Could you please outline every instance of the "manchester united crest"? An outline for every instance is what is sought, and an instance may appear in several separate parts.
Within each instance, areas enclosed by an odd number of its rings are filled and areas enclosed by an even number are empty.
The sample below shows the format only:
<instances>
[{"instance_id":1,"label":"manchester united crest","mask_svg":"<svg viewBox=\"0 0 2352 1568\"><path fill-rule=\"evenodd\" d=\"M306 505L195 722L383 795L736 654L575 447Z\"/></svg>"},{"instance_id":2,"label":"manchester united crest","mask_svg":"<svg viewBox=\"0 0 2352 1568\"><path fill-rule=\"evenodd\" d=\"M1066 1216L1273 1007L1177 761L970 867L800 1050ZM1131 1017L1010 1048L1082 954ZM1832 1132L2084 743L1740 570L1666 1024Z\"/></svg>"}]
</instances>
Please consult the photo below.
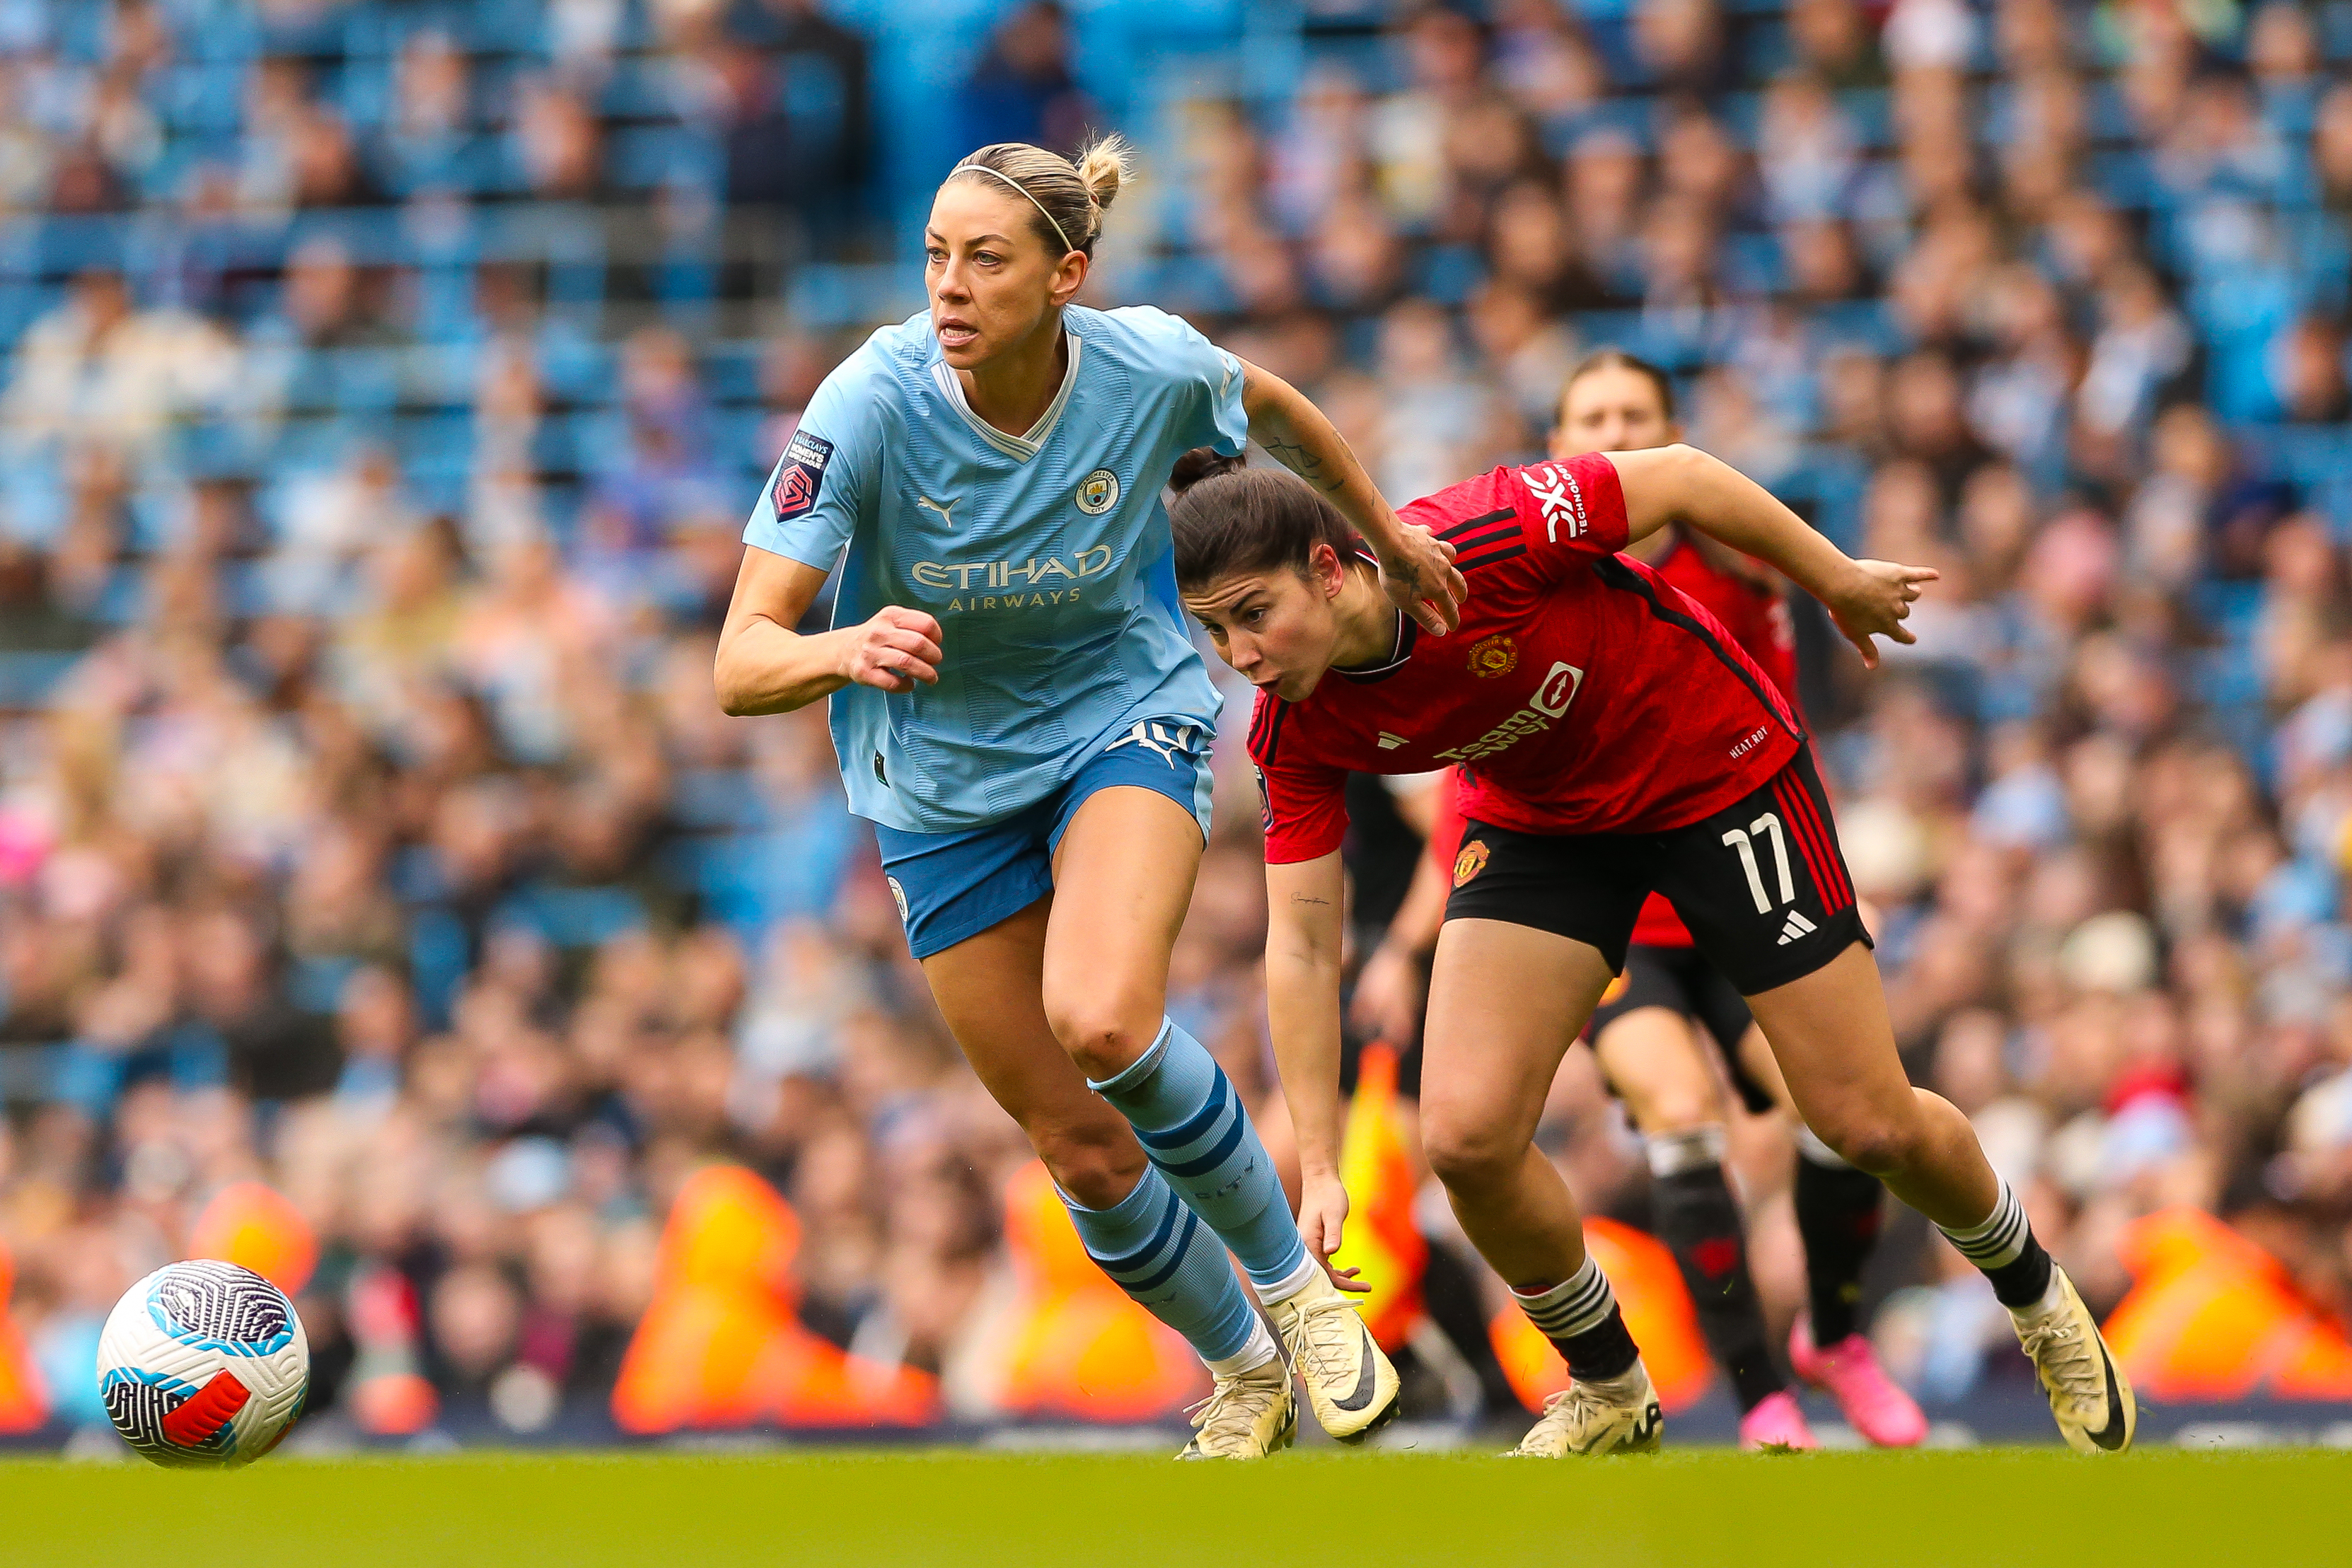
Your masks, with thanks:
<instances>
[{"instance_id":1,"label":"manchester united crest","mask_svg":"<svg viewBox=\"0 0 2352 1568\"><path fill-rule=\"evenodd\" d=\"M1484 870L1489 857L1489 847L1483 840L1475 840L1463 846L1454 862L1452 878L1453 886L1460 888Z\"/></svg>"},{"instance_id":2,"label":"manchester united crest","mask_svg":"<svg viewBox=\"0 0 2352 1568\"><path fill-rule=\"evenodd\" d=\"M1496 633L1479 641L1470 648L1468 657L1469 671L1475 676L1491 678L1507 674L1516 668L1519 656L1515 641L1508 634Z\"/></svg>"}]
</instances>

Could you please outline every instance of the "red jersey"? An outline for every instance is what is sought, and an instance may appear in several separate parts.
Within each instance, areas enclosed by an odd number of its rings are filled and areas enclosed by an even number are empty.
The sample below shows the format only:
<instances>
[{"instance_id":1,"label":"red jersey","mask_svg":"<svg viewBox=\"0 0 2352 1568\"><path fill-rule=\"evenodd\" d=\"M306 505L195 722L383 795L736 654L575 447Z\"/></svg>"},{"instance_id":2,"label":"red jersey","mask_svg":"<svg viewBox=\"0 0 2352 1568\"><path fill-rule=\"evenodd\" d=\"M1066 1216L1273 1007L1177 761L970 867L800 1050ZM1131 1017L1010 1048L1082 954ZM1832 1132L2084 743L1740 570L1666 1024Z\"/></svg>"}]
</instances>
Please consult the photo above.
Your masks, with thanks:
<instances>
[{"instance_id":1,"label":"red jersey","mask_svg":"<svg viewBox=\"0 0 2352 1568\"><path fill-rule=\"evenodd\" d=\"M1793 628L1784 598L1777 590L1716 563L1701 549L1679 534L1654 564L1658 575L1707 611L1735 639L1796 712L1796 657ZM1643 904L1631 940L1637 946L1691 947L1695 942L1670 901L1654 893Z\"/></svg>"},{"instance_id":2,"label":"red jersey","mask_svg":"<svg viewBox=\"0 0 2352 1568\"><path fill-rule=\"evenodd\" d=\"M1248 740L1265 793L1265 857L1273 864L1314 859L1338 849L1345 832L1344 785L1347 773L1411 774L1458 764L1463 815L1510 830L1548 834L1663 831L1704 818L1761 786L1794 756L1803 733L1789 704L1717 621L1648 567L1616 554L1628 540L1624 500L1614 466L1597 454L1520 468L1504 467L1407 505L1402 514L1454 545L1471 592L1455 635L1431 639L1402 615L1395 653L1380 665L1331 670L1308 699L1294 704L1260 691Z\"/></svg>"}]
</instances>

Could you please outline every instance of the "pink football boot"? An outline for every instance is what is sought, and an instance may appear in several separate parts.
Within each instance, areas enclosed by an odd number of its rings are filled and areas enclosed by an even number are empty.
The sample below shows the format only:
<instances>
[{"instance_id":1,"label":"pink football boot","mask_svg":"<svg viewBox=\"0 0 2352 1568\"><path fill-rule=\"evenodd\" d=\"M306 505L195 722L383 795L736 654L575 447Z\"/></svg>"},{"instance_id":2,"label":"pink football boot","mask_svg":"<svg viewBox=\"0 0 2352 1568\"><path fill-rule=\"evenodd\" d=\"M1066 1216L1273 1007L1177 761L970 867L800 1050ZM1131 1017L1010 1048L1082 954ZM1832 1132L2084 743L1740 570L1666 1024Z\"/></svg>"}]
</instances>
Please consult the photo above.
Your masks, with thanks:
<instances>
[{"instance_id":1,"label":"pink football boot","mask_svg":"<svg viewBox=\"0 0 2352 1568\"><path fill-rule=\"evenodd\" d=\"M1794 1396L1784 1389L1768 1396L1743 1417L1739 1428L1740 1448L1745 1450L1812 1451L1820 1446Z\"/></svg>"},{"instance_id":2,"label":"pink football boot","mask_svg":"<svg viewBox=\"0 0 2352 1568\"><path fill-rule=\"evenodd\" d=\"M1791 1365L1800 1376L1832 1396L1851 1425L1874 1446L1898 1448L1916 1446L1927 1433L1927 1422L1915 1401L1884 1372L1868 1340L1859 1332L1825 1349L1814 1345L1809 1318L1801 1314L1793 1325L1790 1348Z\"/></svg>"}]
</instances>

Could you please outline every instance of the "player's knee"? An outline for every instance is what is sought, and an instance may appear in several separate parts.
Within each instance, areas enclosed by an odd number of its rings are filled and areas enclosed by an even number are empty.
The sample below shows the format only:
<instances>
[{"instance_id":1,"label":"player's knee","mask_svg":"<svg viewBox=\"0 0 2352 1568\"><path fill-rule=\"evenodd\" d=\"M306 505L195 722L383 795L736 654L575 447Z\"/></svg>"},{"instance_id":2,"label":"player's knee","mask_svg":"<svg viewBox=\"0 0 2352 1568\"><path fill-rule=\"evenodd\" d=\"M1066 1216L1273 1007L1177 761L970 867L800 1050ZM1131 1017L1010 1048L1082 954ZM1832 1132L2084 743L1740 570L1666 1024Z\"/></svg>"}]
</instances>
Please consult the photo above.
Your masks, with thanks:
<instances>
[{"instance_id":1,"label":"player's knee","mask_svg":"<svg viewBox=\"0 0 2352 1568\"><path fill-rule=\"evenodd\" d=\"M1449 1190L1470 1195L1507 1186L1524 1161L1524 1149L1490 1124L1470 1119L1458 1119L1431 1113L1424 1108L1423 1146L1432 1169Z\"/></svg>"},{"instance_id":2,"label":"player's knee","mask_svg":"<svg viewBox=\"0 0 2352 1568\"><path fill-rule=\"evenodd\" d=\"M1089 1001L1082 1001L1049 1009L1049 1020L1058 1041L1075 1063L1093 1081L1109 1080L1139 1059L1156 1039L1160 1022L1160 1016L1130 1016L1130 1010Z\"/></svg>"},{"instance_id":3,"label":"player's knee","mask_svg":"<svg viewBox=\"0 0 2352 1568\"><path fill-rule=\"evenodd\" d=\"M1902 1172L1916 1163L1922 1132L1908 1118L1883 1120L1858 1116L1829 1116L1812 1126L1816 1134L1847 1163L1866 1173L1882 1176Z\"/></svg>"}]
</instances>

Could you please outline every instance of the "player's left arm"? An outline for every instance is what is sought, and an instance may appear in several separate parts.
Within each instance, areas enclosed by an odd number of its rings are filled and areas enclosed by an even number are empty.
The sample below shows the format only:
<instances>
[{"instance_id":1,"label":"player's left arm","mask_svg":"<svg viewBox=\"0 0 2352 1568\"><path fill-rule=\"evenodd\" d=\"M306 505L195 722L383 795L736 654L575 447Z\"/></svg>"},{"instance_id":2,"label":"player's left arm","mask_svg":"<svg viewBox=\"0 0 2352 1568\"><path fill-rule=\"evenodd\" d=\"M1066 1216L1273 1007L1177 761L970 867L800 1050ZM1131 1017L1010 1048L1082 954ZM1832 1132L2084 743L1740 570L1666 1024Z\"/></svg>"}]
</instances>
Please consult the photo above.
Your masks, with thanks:
<instances>
[{"instance_id":1,"label":"player's left arm","mask_svg":"<svg viewBox=\"0 0 2352 1568\"><path fill-rule=\"evenodd\" d=\"M1823 603L1842 632L1861 653L1866 666L1877 666L1876 635L1912 644L1917 638L1903 622L1925 585L1940 576L1933 568L1851 559L1760 486L1728 465L1692 446L1677 444L1641 451L1607 454L1622 490L1629 539L1640 539L1676 521L1777 569Z\"/></svg>"},{"instance_id":2,"label":"player's left arm","mask_svg":"<svg viewBox=\"0 0 2352 1568\"><path fill-rule=\"evenodd\" d=\"M1435 538L1430 528L1400 519L1332 423L1308 398L1272 373L1244 361L1243 401L1251 435L1267 453L1326 497L1373 549L1387 595L1433 635L1445 635L1460 623L1459 605L1467 598L1466 582L1454 564L1454 548Z\"/></svg>"}]
</instances>

